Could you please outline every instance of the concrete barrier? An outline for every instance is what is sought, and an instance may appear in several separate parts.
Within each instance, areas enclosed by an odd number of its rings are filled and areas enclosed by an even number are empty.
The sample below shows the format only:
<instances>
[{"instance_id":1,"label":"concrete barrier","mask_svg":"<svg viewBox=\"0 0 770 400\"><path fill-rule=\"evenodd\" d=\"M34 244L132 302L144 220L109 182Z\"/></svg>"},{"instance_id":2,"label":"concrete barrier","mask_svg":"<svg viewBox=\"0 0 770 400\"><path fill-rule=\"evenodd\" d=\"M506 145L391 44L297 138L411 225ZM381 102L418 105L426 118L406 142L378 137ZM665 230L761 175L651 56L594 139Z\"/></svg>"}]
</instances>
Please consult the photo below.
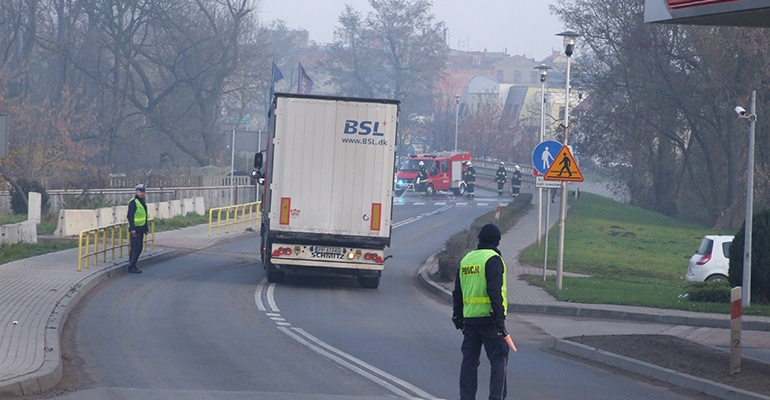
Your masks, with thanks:
<instances>
[{"instance_id":1,"label":"concrete barrier","mask_svg":"<svg viewBox=\"0 0 770 400\"><path fill-rule=\"evenodd\" d=\"M37 223L34 221L26 221L19 223L0 226L0 243L5 244L30 243L37 243Z\"/></svg>"},{"instance_id":2,"label":"concrete barrier","mask_svg":"<svg viewBox=\"0 0 770 400\"><path fill-rule=\"evenodd\" d=\"M60 210L58 222L56 230L53 235L57 237L76 236L82 231L95 228L97 226L96 213L94 210ZM123 218L125 219L125 214Z\"/></svg>"},{"instance_id":3,"label":"concrete barrier","mask_svg":"<svg viewBox=\"0 0 770 400\"><path fill-rule=\"evenodd\" d=\"M26 221L16 224L18 228L18 237L20 242L27 243L37 243L37 223L31 220L30 221Z\"/></svg>"},{"instance_id":4,"label":"concrete barrier","mask_svg":"<svg viewBox=\"0 0 770 400\"><path fill-rule=\"evenodd\" d=\"M158 203L157 204L157 218L160 219L168 219L169 217L169 202L160 202Z\"/></svg>"},{"instance_id":5,"label":"concrete barrier","mask_svg":"<svg viewBox=\"0 0 770 400\"><path fill-rule=\"evenodd\" d=\"M182 215L182 205L180 200L172 200L168 202L169 206L169 218L172 218L176 216Z\"/></svg>"},{"instance_id":6,"label":"concrete barrier","mask_svg":"<svg viewBox=\"0 0 770 400\"><path fill-rule=\"evenodd\" d=\"M148 218L152 219L157 217L157 204L155 203L147 203L146 206L147 206L147 210Z\"/></svg>"},{"instance_id":7,"label":"concrete barrier","mask_svg":"<svg viewBox=\"0 0 770 400\"><path fill-rule=\"evenodd\" d=\"M28 192L28 216L27 220L33 221L36 223L41 223L41 217L42 197L41 193L35 192Z\"/></svg>"},{"instance_id":8,"label":"concrete barrier","mask_svg":"<svg viewBox=\"0 0 770 400\"><path fill-rule=\"evenodd\" d=\"M123 205L121 206L117 206L113 207L114 213L114 223L126 223L127 221L128 206L127 205Z\"/></svg>"},{"instance_id":9,"label":"concrete barrier","mask_svg":"<svg viewBox=\"0 0 770 400\"><path fill-rule=\"evenodd\" d=\"M114 207L107 207L103 208L95 209L97 226L102 227L114 224L115 222Z\"/></svg>"},{"instance_id":10,"label":"concrete barrier","mask_svg":"<svg viewBox=\"0 0 770 400\"><path fill-rule=\"evenodd\" d=\"M10 224L6 225L0 226L0 232L2 243L3 245L10 244L15 244L19 242L19 238L17 224Z\"/></svg>"},{"instance_id":11,"label":"concrete barrier","mask_svg":"<svg viewBox=\"0 0 770 400\"><path fill-rule=\"evenodd\" d=\"M194 207L194 200L191 198L184 198L186 199L182 199L182 209L181 211L183 216L194 213L195 212Z\"/></svg>"},{"instance_id":12,"label":"concrete barrier","mask_svg":"<svg viewBox=\"0 0 770 400\"><path fill-rule=\"evenodd\" d=\"M203 197L196 197L194 198L193 199L193 209L196 214L203 216L205 216L206 212L206 210Z\"/></svg>"}]
</instances>

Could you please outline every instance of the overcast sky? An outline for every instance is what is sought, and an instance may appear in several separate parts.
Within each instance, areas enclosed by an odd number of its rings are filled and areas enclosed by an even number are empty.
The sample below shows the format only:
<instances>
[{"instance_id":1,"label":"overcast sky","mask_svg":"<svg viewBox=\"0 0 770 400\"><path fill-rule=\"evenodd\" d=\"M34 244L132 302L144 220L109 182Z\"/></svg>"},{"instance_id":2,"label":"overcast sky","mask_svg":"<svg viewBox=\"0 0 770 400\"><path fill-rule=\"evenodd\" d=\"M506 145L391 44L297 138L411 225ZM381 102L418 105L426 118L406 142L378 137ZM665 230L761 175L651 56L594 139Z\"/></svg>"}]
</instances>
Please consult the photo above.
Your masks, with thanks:
<instances>
[{"instance_id":1,"label":"overcast sky","mask_svg":"<svg viewBox=\"0 0 770 400\"><path fill-rule=\"evenodd\" d=\"M523 55L539 60L551 54L552 50L562 50L561 38L554 35L565 30L561 22L550 14L549 7L555 0L433 0L433 12L437 20L443 20L449 29L450 45L452 49L502 51L507 48L507 53ZM338 18L346 3L351 5L365 15L371 10L367 0L261 0L260 15L263 21L268 22L278 19L284 20L289 28L300 28L308 30L312 40L321 43L328 43L332 41L334 27L338 25Z\"/></svg>"}]
</instances>

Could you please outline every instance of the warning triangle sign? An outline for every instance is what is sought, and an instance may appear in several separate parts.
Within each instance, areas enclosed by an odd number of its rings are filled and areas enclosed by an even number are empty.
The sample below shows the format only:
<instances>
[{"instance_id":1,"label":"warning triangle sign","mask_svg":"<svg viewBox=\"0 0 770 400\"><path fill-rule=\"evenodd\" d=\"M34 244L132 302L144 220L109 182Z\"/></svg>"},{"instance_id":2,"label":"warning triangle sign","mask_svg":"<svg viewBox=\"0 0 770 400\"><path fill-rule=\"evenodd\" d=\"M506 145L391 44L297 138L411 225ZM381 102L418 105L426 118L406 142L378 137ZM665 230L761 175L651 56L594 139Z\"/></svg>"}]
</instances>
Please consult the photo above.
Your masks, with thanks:
<instances>
[{"instance_id":1,"label":"warning triangle sign","mask_svg":"<svg viewBox=\"0 0 770 400\"><path fill-rule=\"evenodd\" d=\"M545 180L575 182L583 182L584 178L568 146L564 145L554 159L544 177Z\"/></svg>"}]
</instances>

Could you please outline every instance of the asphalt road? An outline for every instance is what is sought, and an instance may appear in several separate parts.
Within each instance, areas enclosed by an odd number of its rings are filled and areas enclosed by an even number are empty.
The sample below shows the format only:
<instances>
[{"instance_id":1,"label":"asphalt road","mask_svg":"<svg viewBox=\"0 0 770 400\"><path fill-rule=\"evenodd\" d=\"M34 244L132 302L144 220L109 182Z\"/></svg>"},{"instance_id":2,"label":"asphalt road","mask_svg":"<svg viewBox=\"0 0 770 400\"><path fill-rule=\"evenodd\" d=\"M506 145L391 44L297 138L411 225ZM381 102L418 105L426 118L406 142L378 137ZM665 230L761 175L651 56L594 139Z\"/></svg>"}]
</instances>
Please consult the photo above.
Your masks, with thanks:
<instances>
[{"instance_id":1,"label":"asphalt road","mask_svg":"<svg viewBox=\"0 0 770 400\"><path fill-rule=\"evenodd\" d=\"M68 368L60 390L40 398L73 399L314 399L457 398L461 335L450 322L451 307L422 291L415 278L418 266L441 246L450 235L495 206L492 200L486 207L428 203L420 206L409 201L394 208L395 230L389 259L378 290L362 289L353 278L287 277L287 283L268 285L256 251L257 239L244 240L191 254L146 268L143 275L126 275L108 282L92 293L72 315L65 332ZM547 349L551 336L514 316L508 324L520 351L511 354L509 369L509 398L536 399L672 399L699 398L692 394L650 384L628 376L552 354ZM479 398L487 397L488 364L482 356Z\"/></svg>"}]
</instances>

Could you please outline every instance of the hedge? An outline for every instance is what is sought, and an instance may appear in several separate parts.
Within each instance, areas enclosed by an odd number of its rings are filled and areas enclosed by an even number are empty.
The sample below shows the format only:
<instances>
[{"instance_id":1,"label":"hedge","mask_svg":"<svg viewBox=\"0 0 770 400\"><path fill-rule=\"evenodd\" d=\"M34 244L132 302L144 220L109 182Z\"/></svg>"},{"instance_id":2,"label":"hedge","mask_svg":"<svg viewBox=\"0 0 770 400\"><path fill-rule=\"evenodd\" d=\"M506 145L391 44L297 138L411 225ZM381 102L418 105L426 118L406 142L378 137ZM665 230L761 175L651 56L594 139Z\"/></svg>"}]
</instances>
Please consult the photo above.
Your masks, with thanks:
<instances>
[{"instance_id":1,"label":"hedge","mask_svg":"<svg viewBox=\"0 0 770 400\"><path fill-rule=\"evenodd\" d=\"M532 193L522 193L515 198L514 201L501 208L499 222L495 218L496 210L491 211L475 219L471 224L470 228L459 232L451 236L446 242L443 250L437 253L438 267L438 279L445 282L452 281L455 279L461 259L470 251L476 248L478 243L478 232L486 223L495 223L503 234L506 232L518 222L519 218L523 215L531 208Z\"/></svg>"}]
</instances>

